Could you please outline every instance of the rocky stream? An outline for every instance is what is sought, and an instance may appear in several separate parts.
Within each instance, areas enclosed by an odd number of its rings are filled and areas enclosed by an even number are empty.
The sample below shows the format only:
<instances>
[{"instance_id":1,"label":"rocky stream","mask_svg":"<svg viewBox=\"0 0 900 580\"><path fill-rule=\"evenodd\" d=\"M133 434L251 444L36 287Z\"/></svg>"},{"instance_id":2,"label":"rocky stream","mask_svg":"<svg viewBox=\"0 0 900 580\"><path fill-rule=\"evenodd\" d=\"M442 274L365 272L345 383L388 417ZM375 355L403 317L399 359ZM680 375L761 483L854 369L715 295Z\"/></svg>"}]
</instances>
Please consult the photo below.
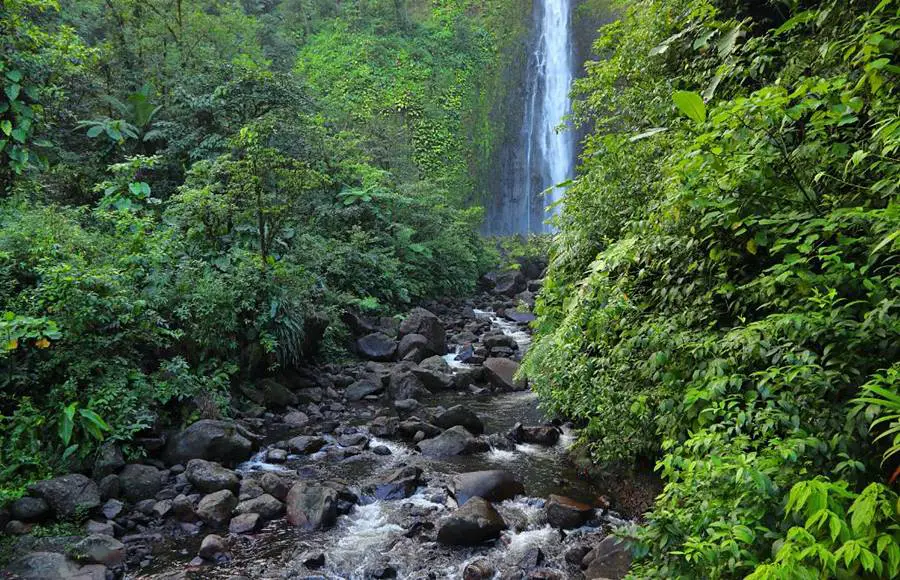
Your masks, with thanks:
<instances>
[{"instance_id":1,"label":"rocky stream","mask_svg":"<svg viewBox=\"0 0 900 580\"><path fill-rule=\"evenodd\" d=\"M348 315L345 321L354 332L360 361L309 369L263 381L243 393L248 402L236 408L233 419L201 419L180 432L148 437L142 442L150 453L141 463L127 464L118 448L108 445L91 469L38 483L1 513L7 535L19 535L11 562L0 578L162 579L387 578L546 579L623 577L631 559L625 546L609 534L613 527L626 526L646 505L618 489L592 481L568 454L576 435L572 425L544 418L535 395L514 374L530 341L528 325L533 316L517 306L530 303L540 283L515 272L493 278L484 292L474 298L429 304L414 309L401 321ZM35 523L74 518L85 522L80 536L34 537L28 533Z\"/></svg>"}]
</instances>

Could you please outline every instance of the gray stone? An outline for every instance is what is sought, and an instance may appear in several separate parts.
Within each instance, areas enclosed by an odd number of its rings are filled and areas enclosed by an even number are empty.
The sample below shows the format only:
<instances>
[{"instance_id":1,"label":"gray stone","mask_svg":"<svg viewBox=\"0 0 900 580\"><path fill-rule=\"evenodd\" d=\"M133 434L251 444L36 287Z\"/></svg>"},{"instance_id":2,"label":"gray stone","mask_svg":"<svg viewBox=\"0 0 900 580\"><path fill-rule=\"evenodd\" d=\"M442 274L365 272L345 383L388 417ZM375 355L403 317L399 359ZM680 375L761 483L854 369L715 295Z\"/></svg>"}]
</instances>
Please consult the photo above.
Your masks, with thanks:
<instances>
[{"instance_id":1,"label":"gray stone","mask_svg":"<svg viewBox=\"0 0 900 580\"><path fill-rule=\"evenodd\" d=\"M256 513L243 513L232 518L229 525L229 532L235 534L244 534L253 532L258 528L261 521L260 515Z\"/></svg>"},{"instance_id":2,"label":"gray stone","mask_svg":"<svg viewBox=\"0 0 900 580\"><path fill-rule=\"evenodd\" d=\"M169 464L182 463L197 458L215 461L227 465L233 464L249 459L252 453L253 445L250 439L244 435L245 431L232 422L215 420L202 420L194 423L181 432L172 437L164 455Z\"/></svg>"},{"instance_id":3,"label":"gray stone","mask_svg":"<svg viewBox=\"0 0 900 580\"><path fill-rule=\"evenodd\" d=\"M185 473L186 478L194 488L203 493L210 493L226 489L236 493L239 489L240 483L236 474L232 471L221 466L220 464L201 459L193 459L188 462Z\"/></svg>"},{"instance_id":4,"label":"gray stone","mask_svg":"<svg viewBox=\"0 0 900 580\"><path fill-rule=\"evenodd\" d=\"M356 342L356 351L364 358L370 360L383 362L393 360L396 354L398 344L393 338L381 332L375 332L359 338Z\"/></svg>"},{"instance_id":5,"label":"gray stone","mask_svg":"<svg viewBox=\"0 0 900 580\"><path fill-rule=\"evenodd\" d=\"M101 510L104 516L108 519L113 519L117 517L124 509L124 505L122 501L114 499L110 499L104 503Z\"/></svg>"},{"instance_id":6,"label":"gray stone","mask_svg":"<svg viewBox=\"0 0 900 580\"><path fill-rule=\"evenodd\" d=\"M285 501L287 509L287 520L291 525L309 530L313 530L330 526L335 522L337 515L336 507L338 495L334 489L324 486L300 482L293 485L288 494Z\"/></svg>"},{"instance_id":7,"label":"gray stone","mask_svg":"<svg viewBox=\"0 0 900 580\"><path fill-rule=\"evenodd\" d=\"M461 405L456 405L442 412L436 414L434 418L434 424L444 429L449 429L456 426L461 426L474 435L481 435L484 431L484 425L480 418L471 410Z\"/></svg>"},{"instance_id":8,"label":"gray stone","mask_svg":"<svg viewBox=\"0 0 900 580\"><path fill-rule=\"evenodd\" d=\"M584 574L586 579L599 579L620 580L626 577L631 564L631 555L629 545L622 540L613 536L605 538L585 556L582 562L582 566L585 570Z\"/></svg>"},{"instance_id":9,"label":"gray stone","mask_svg":"<svg viewBox=\"0 0 900 580\"><path fill-rule=\"evenodd\" d=\"M61 554L52 552L34 552L18 558L11 562L6 570L22 580L69 580L79 577L81 567Z\"/></svg>"},{"instance_id":10,"label":"gray stone","mask_svg":"<svg viewBox=\"0 0 900 580\"><path fill-rule=\"evenodd\" d=\"M227 545L225 541L221 536L214 534L209 534L202 540L198 555L202 558L209 560L214 559L217 554L222 554L227 552Z\"/></svg>"},{"instance_id":11,"label":"gray stone","mask_svg":"<svg viewBox=\"0 0 900 580\"><path fill-rule=\"evenodd\" d=\"M467 546L477 545L482 542L498 538L506 526L501 516L489 502L479 497L474 497L448 517L441 522L437 537L438 542L446 545Z\"/></svg>"},{"instance_id":12,"label":"gray stone","mask_svg":"<svg viewBox=\"0 0 900 580\"><path fill-rule=\"evenodd\" d=\"M418 334L424 336L428 341L428 347L432 353L439 355L446 353L446 333L444 328L437 316L425 309L421 308L414 308L407 316L400 325L399 332L401 337L412 334Z\"/></svg>"},{"instance_id":13,"label":"gray stone","mask_svg":"<svg viewBox=\"0 0 900 580\"><path fill-rule=\"evenodd\" d=\"M259 482L263 490L268 494L282 502L285 498L290 488L290 487L282 478L275 474L271 473L264 473L260 479Z\"/></svg>"},{"instance_id":14,"label":"gray stone","mask_svg":"<svg viewBox=\"0 0 900 580\"><path fill-rule=\"evenodd\" d=\"M545 506L545 511L548 523L555 527L566 529L577 528L587 522L593 515L594 511L591 506L564 496L554 495L551 494Z\"/></svg>"},{"instance_id":15,"label":"gray stone","mask_svg":"<svg viewBox=\"0 0 900 580\"><path fill-rule=\"evenodd\" d=\"M124 563L126 554L125 545L121 542L110 535L92 534L75 544L72 548L72 552L76 559L81 562L91 564L101 564L113 568L117 567Z\"/></svg>"},{"instance_id":16,"label":"gray stone","mask_svg":"<svg viewBox=\"0 0 900 580\"><path fill-rule=\"evenodd\" d=\"M445 431L436 437L420 441L417 446L424 455L432 457L437 457L467 454L472 452L475 444L475 440L471 433L462 427L456 426Z\"/></svg>"},{"instance_id":17,"label":"gray stone","mask_svg":"<svg viewBox=\"0 0 900 580\"><path fill-rule=\"evenodd\" d=\"M158 469L150 465L136 464L125 465L119 476L122 495L129 501L136 502L146 499L155 497L162 487L162 474Z\"/></svg>"},{"instance_id":18,"label":"gray stone","mask_svg":"<svg viewBox=\"0 0 900 580\"><path fill-rule=\"evenodd\" d=\"M311 454L320 450L326 443L325 439L321 437L307 436L297 436L287 441L287 444L291 451L298 454Z\"/></svg>"},{"instance_id":19,"label":"gray stone","mask_svg":"<svg viewBox=\"0 0 900 580\"><path fill-rule=\"evenodd\" d=\"M10 514L13 518L29 522L40 520L49 514L51 508L44 499L32 497L23 497L13 501L9 508Z\"/></svg>"},{"instance_id":20,"label":"gray stone","mask_svg":"<svg viewBox=\"0 0 900 580\"><path fill-rule=\"evenodd\" d=\"M222 490L205 496L201 499L196 510L199 517L210 526L217 527L223 527L230 519L233 510L238 503L237 499L231 491L227 490Z\"/></svg>"},{"instance_id":21,"label":"gray stone","mask_svg":"<svg viewBox=\"0 0 900 580\"><path fill-rule=\"evenodd\" d=\"M87 512L100 506L100 495L98 486L89 478L80 474L69 474L63 476L34 483L28 487L29 492L45 500L59 518L68 518L74 516L80 512Z\"/></svg>"},{"instance_id":22,"label":"gray stone","mask_svg":"<svg viewBox=\"0 0 900 580\"><path fill-rule=\"evenodd\" d=\"M515 379L515 375L519 368L519 364L509 359L503 358L488 358L483 364L485 374L488 381L496 388L505 391L521 391L527 389L527 382L523 380L519 380Z\"/></svg>"},{"instance_id":23,"label":"gray stone","mask_svg":"<svg viewBox=\"0 0 900 580\"><path fill-rule=\"evenodd\" d=\"M380 381L376 381L368 378L363 378L347 387L344 394L348 401L358 401L368 396L380 394L384 390L384 386Z\"/></svg>"},{"instance_id":24,"label":"gray stone","mask_svg":"<svg viewBox=\"0 0 900 580\"><path fill-rule=\"evenodd\" d=\"M99 450L94 463L93 470L93 479L100 480L108 475L113 474L117 472L126 465L123 454L119 446L112 443L105 443Z\"/></svg>"},{"instance_id":25,"label":"gray stone","mask_svg":"<svg viewBox=\"0 0 900 580\"><path fill-rule=\"evenodd\" d=\"M237 514L257 513L263 520L271 520L280 517L285 511L284 504L269 494L263 494L261 496L238 503L233 511Z\"/></svg>"},{"instance_id":26,"label":"gray stone","mask_svg":"<svg viewBox=\"0 0 900 580\"><path fill-rule=\"evenodd\" d=\"M389 474L382 483L376 486L374 490L374 496L380 500L388 500L403 499L409 497L414 494L421 482L422 468L411 466L407 466L398 469Z\"/></svg>"}]
</instances>

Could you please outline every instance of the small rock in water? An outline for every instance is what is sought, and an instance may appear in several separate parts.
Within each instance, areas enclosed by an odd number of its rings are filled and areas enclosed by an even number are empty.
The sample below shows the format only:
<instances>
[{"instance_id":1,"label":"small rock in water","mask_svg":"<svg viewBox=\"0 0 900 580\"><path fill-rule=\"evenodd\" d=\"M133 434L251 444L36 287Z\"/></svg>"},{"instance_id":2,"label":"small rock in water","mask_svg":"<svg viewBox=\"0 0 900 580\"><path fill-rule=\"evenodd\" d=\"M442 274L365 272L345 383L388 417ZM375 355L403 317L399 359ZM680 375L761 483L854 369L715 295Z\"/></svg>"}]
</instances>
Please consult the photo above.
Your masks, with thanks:
<instances>
[{"instance_id":1,"label":"small rock in water","mask_svg":"<svg viewBox=\"0 0 900 580\"><path fill-rule=\"evenodd\" d=\"M270 449L267 454L267 461L274 464L278 464L285 463L287 459L288 454L286 450L280 449Z\"/></svg>"},{"instance_id":2,"label":"small rock in water","mask_svg":"<svg viewBox=\"0 0 900 580\"><path fill-rule=\"evenodd\" d=\"M394 567L390 566L384 566L374 569L371 573L371 577L375 579L388 579L397 578L397 571Z\"/></svg>"},{"instance_id":3,"label":"small rock in water","mask_svg":"<svg viewBox=\"0 0 900 580\"><path fill-rule=\"evenodd\" d=\"M463 573L464 580L486 580L494 577L494 568L491 562L486 558L479 558L465 566Z\"/></svg>"},{"instance_id":4,"label":"small rock in water","mask_svg":"<svg viewBox=\"0 0 900 580\"><path fill-rule=\"evenodd\" d=\"M469 546L476 545L482 542L498 538L502 530L506 529L506 524L501 516L489 502L481 498L476 497L471 499L462 507L442 521L437 538L440 543L447 545Z\"/></svg>"},{"instance_id":5,"label":"small rock in water","mask_svg":"<svg viewBox=\"0 0 900 580\"><path fill-rule=\"evenodd\" d=\"M566 529L576 528L587 522L592 516L594 512L593 508L590 506L567 497L555 495L551 495L545 507L548 523L555 527Z\"/></svg>"},{"instance_id":6,"label":"small rock in water","mask_svg":"<svg viewBox=\"0 0 900 580\"><path fill-rule=\"evenodd\" d=\"M370 449L374 454L383 456L387 456L392 454L389 448L383 445L378 445Z\"/></svg>"},{"instance_id":7,"label":"small rock in water","mask_svg":"<svg viewBox=\"0 0 900 580\"><path fill-rule=\"evenodd\" d=\"M305 567L312 570L319 569L325 565L326 558L324 553L319 553L314 555L304 555L302 560Z\"/></svg>"}]
</instances>

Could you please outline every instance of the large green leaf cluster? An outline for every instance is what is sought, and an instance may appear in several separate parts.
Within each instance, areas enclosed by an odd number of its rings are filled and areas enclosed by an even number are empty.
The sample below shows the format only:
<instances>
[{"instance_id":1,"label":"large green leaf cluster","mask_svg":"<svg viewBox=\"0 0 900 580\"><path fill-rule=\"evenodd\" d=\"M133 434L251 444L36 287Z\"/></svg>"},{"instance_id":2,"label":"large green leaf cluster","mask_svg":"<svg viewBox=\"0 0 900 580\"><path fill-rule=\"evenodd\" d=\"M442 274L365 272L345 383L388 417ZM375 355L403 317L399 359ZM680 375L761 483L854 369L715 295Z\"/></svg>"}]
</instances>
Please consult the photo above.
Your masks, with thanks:
<instances>
[{"instance_id":1,"label":"large green leaf cluster","mask_svg":"<svg viewBox=\"0 0 900 580\"><path fill-rule=\"evenodd\" d=\"M729 578L755 573L755 578L834 577L888 577L899 570L897 497L886 488L895 464L881 461L883 447L873 442L868 428L886 407L872 401L860 408L854 399L876 377L892 377L881 388L897 393L896 367L900 358L898 152L900 133L896 32L900 23L896 1L850 1L737 3L717 0L645 1L627 3L618 21L604 28L594 49L605 58L588 64L588 76L579 83L578 117L593 127L585 141L580 175L568 192L548 278L538 304L538 338L526 361L526 371L548 406L584 424L583 442L601 462L656 458L666 486L636 537L639 577ZM828 477L814 501L798 485L815 476Z\"/></svg>"}]
</instances>

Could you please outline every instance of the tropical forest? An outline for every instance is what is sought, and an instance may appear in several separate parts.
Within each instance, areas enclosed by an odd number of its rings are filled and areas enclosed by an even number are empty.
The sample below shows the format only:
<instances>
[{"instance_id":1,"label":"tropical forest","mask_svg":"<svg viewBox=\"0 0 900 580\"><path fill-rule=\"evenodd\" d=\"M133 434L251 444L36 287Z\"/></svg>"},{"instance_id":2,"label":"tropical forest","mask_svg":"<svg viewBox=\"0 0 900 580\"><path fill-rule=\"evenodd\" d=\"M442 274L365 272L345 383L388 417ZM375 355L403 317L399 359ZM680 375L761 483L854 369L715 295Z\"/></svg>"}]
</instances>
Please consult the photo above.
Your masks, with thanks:
<instances>
[{"instance_id":1,"label":"tropical forest","mask_svg":"<svg viewBox=\"0 0 900 580\"><path fill-rule=\"evenodd\" d=\"M661 579L835 580L900 578L900 8L899 0L1 0L0 5L0 578L14 580L351 579L578 580Z\"/></svg>"}]
</instances>

